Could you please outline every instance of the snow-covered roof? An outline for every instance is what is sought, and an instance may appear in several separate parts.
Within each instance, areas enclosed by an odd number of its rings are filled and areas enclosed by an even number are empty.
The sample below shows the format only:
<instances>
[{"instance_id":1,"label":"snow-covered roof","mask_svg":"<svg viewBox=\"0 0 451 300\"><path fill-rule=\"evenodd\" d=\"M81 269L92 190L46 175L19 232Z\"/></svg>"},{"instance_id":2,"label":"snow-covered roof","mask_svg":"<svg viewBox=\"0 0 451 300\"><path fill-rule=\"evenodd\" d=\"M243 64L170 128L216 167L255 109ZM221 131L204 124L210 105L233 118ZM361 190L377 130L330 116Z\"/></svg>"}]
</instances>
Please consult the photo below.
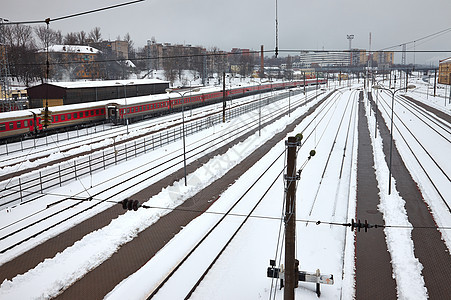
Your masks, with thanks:
<instances>
[{"instance_id":1,"label":"snow-covered roof","mask_svg":"<svg viewBox=\"0 0 451 300\"><path fill-rule=\"evenodd\" d=\"M113 80L91 81L85 81L63 82L48 82L48 84L64 88L83 88L104 87L118 86L131 85L143 85L150 84L165 83L169 82L157 79L137 79L135 80Z\"/></svg>"},{"instance_id":2,"label":"snow-covered roof","mask_svg":"<svg viewBox=\"0 0 451 300\"><path fill-rule=\"evenodd\" d=\"M100 52L101 51L97 49L89 46L79 45L53 45L48 47L49 52L58 53L70 53L91 54L96 54ZM42 49L38 51L41 52L46 52L48 50L47 49Z\"/></svg>"},{"instance_id":3,"label":"snow-covered roof","mask_svg":"<svg viewBox=\"0 0 451 300\"><path fill-rule=\"evenodd\" d=\"M443 60L441 60L439 61L440 65L442 63L451 63L451 57L447 58Z\"/></svg>"},{"instance_id":4,"label":"snow-covered roof","mask_svg":"<svg viewBox=\"0 0 451 300\"><path fill-rule=\"evenodd\" d=\"M125 63L128 67L135 68L136 68L136 65L130 60L126 60Z\"/></svg>"}]
</instances>

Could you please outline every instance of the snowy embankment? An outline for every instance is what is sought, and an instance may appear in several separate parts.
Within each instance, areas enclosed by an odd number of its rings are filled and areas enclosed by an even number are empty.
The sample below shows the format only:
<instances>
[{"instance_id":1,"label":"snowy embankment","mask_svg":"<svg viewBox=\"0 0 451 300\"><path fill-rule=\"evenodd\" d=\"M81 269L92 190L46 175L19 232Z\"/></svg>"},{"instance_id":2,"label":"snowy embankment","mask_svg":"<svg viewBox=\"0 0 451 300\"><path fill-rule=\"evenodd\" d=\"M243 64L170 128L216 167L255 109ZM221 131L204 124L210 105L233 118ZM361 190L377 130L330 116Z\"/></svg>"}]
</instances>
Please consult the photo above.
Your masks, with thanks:
<instances>
[{"instance_id":1,"label":"snowy embankment","mask_svg":"<svg viewBox=\"0 0 451 300\"><path fill-rule=\"evenodd\" d=\"M414 254L414 245L411 237L412 227L408 220L407 213L405 209L405 201L394 188L396 179L392 178L392 193L388 196L388 180L387 175L389 172L383 151L383 147L380 133L379 131L376 138L370 133L373 148L374 162L374 167L378 184L380 201L379 210L383 215L385 225L398 226L404 226L408 228L384 228L386 239L387 247L391 257L394 276L396 282L398 298L403 299L427 299L427 292L421 272L423 267ZM368 106L365 104L368 123L370 132L374 132L375 119L374 114L368 115Z\"/></svg>"},{"instance_id":2,"label":"snowy embankment","mask_svg":"<svg viewBox=\"0 0 451 300\"><path fill-rule=\"evenodd\" d=\"M395 101L394 110L394 134L393 138L396 143L397 148L410 174L417 185L434 218L444 241L449 250L451 250L451 231L446 229L451 226L451 216L447 207L445 201L450 205L451 193L451 183L449 180L449 174L451 174L451 165L448 158L451 147L449 141L451 138L450 132L445 129L451 125L448 121L448 126L439 126L418 113L414 111L410 111L410 106L406 105L403 101ZM379 109L387 126L390 127L390 96L381 93L379 96ZM427 100L420 94L411 91L410 96L431 106L431 97ZM423 108L418 109L428 116L434 115ZM441 110L450 115L450 109L443 106ZM443 123L446 124L446 120L442 120Z\"/></svg>"},{"instance_id":3,"label":"snowy embankment","mask_svg":"<svg viewBox=\"0 0 451 300\"><path fill-rule=\"evenodd\" d=\"M214 158L190 175L187 188L183 184L183 179L173 185L164 189L157 195L151 198L146 204L150 206L159 207L168 209L141 209L136 212L130 212L120 216L112 221L109 225L87 235L82 239L52 258L47 259L31 270L10 280L5 280L0 287L0 295L2 299L23 299L45 297L52 297L58 294L84 275L107 259L124 244L136 237L138 233L154 223L158 218L167 213L187 199L201 190L220 177L278 132L291 122L292 118L302 115L314 102L293 112L291 118L285 117L265 129L260 137L256 134L239 144L231 148L226 154ZM202 139L203 133L187 138L189 144L189 139ZM95 176L106 176L102 172ZM146 160L146 157L141 157L140 160Z\"/></svg>"},{"instance_id":4,"label":"snowy embankment","mask_svg":"<svg viewBox=\"0 0 451 300\"><path fill-rule=\"evenodd\" d=\"M351 94L346 92L343 101L332 101L328 104L332 106L321 124L312 123L308 130L306 125L312 120L313 116L309 116L297 126L295 130L286 136L292 136L300 132L304 133L305 144L300 148L298 156L298 166L302 165L312 148L316 148L319 154L310 160L303 172L297 191L298 206L297 229L297 257L300 261L302 270L314 271L319 267L323 273L334 273L335 282L333 286L322 286L321 299L351 299L353 294L354 243L353 234L349 234L345 228L326 225L306 225L305 218L313 198L310 191L319 184L317 172L324 163L334 138L335 130L331 124L337 124L345 108L347 97ZM275 286L271 290L272 280L266 277L266 269L277 247L281 214L284 196L284 182L280 176L274 186L268 193L246 224L218 260L191 297L193 299L268 299L274 295L276 299L283 299L283 290ZM188 225L145 265L133 275L126 279L106 297L111 300L129 297L140 300L146 297L184 255L201 236L199 232L206 232L218 217L207 213L200 216ZM311 220L336 221L344 221L355 214L356 158L356 148L351 145L357 145L356 124L355 119L352 125L342 180L337 181L334 175L340 172L335 166L330 168L331 174L327 176L332 186L325 184L315 205L315 213ZM284 140L279 143L223 193L207 212L223 212L252 183L285 148ZM180 295L178 290L190 290L189 279L177 281L177 287L164 288L153 297L157 299L182 299L186 294ZM265 178L261 190L255 189L247 197L257 201L284 167L284 161L280 160L272 172L272 176ZM317 299L314 289L316 285L309 283L300 283L300 287L295 291L297 297L304 299ZM196 278L197 269L192 271L179 269L177 278ZM340 146L334 152L335 157L342 157L343 153L344 139L339 139ZM330 201L334 197L340 198L332 215ZM315 125L319 126L315 130L321 138L317 141L312 129ZM205 262L199 259L198 266L201 270ZM345 116L353 116L349 107ZM342 138L347 130L340 130ZM310 139L305 138L311 133ZM313 114L318 114L319 109Z\"/></svg>"}]
</instances>

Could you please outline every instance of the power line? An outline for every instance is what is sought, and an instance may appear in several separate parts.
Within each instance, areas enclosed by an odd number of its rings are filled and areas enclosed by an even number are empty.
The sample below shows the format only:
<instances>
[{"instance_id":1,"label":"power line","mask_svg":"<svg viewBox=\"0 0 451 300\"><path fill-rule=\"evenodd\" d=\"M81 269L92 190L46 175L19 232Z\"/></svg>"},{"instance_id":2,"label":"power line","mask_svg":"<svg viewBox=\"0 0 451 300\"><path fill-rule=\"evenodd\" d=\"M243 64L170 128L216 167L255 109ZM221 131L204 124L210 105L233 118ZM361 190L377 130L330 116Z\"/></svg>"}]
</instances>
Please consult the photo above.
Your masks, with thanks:
<instances>
[{"instance_id":1,"label":"power line","mask_svg":"<svg viewBox=\"0 0 451 300\"><path fill-rule=\"evenodd\" d=\"M242 55L242 53L205 53L203 54L175 55L173 56L155 57L129 58L128 59L122 58L97 60L89 62L81 61L54 62L50 62L50 65L82 64L105 63L111 62L142 61L166 59L179 59L184 58L207 57L221 56L238 55ZM301 53L306 52L325 53L334 52L338 52L347 53L351 51L347 50L315 50L295 49L287 50L279 49L279 52L299 52ZM446 53L451 52L451 50L408 50L404 52L421 53ZM13 64L16 66L38 66L45 65L45 63L26 63L22 64ZM381 51L371 51L374 52L385 52L402 53L402 50L386 51L379 50ZM249 51L248 54L258 54L262 51ZM263 53L273 53L275 50L264 50Z\"/></svg>"},{"instance_id":2,"label":"power line","mask_svg":"<svg viewBox=\"0 0 451 300\"><path fill-rule=\"evenodd\" d=\"M7 25L14 25L33 24L44 23L48 24L52 21L57 21L66 19L79 16L85 15L102 11L106 10L120 7L133 4L136 3L145 1L147 0L137 0L133 1L120 4L110 6L92 10L74 14L69 15L52 19L48 18L44 20L24 21L12 22L4 23Z\"/></svg>"},{"instance_id":3,"label":"power line","mask_svg":"<svg viewBox=\"0 0 451 300\"><path fill-rule=\"evenodd\" d=\"M433 33L418 39L411 41L395 45L396 46L393 46L385 48L378 50L381 51L387 50L389 49L399 47L405 44L405 45L415 43L428 38L433 37L437 35L441 35L446 33L451 32L451 27L448 28L434 33ZM416 52L415 51L412 51L412 52ZM419 52L420 51L416 51L417 52ZM448 50L447 52L449 52Z\"/></svg>"},{"instance_id":4,"label":"power line","mask_svg":"<svg viewBox=\"0 0 451 300\"><path fill-rule=\"evenodd\" d=\"M179 207L171 208L159 206L141 204L138 206L147 209L156 209L173 211L182 212L199 213L203 213L215 215L227 215L237 217L247 217L247 214L231 213L210 211L206 211L193 209L187 209ZM398 225L368 224L372 226L371 228L387 228L410 229L435 229L451 230L451 226L418 226ZM333 226L337 226L352 227L357 228L357 225L353 225L352 222L344 223L317 220L299 219L294 220L301 223L321 225L322 224ZM97 199L93 197L84 198L78 197L67 197L66 200L87 201L97 201L107 203L118 204L122 205L122 201L118 202L117 201ZM250 218L267 220L280 221L281 219L280 217L276 217L259 215L251 215ZM43 193L46 195L51 195L53 194L47 193Z\"/></svg>"}]
</instances>

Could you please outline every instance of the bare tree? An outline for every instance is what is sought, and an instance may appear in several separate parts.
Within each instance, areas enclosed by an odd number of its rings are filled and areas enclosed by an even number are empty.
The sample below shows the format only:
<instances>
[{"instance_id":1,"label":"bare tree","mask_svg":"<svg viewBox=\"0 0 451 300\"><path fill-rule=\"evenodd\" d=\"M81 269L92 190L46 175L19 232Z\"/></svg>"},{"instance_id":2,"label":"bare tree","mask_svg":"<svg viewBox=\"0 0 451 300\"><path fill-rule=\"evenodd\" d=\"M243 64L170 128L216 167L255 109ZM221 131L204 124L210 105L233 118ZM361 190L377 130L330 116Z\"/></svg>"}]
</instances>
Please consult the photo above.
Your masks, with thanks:
<instances>
[{"instance_id":1,"label":"bare tree","mask_svg":"<svg viewBox=\"0 0 451 300\"><path fill-rule=\"evenodd\" d=\"M175 58L174 57L174 47L168 47L164 49L163 60L163 66L164 72L166 79L172 83L174 82L177 75L177 69L176 65L177 63Z\"/></svg>"},{"instance_id":2,"label":"bare tree","mask_svg":"<svg viewBox=\"0 0 451 300\"><path fill-rule=\"evenodd\" d=\"M78 43L81 45L86 45L87 43L88 36L86 32L82 30L82 31L79 32L75 35L77 35Z\"/></svg>"},{"instance_id":3,"label":"bare tree","mask_svg":"<svg viewBox=\"0 0 451 300\"><path fill-rule=\"evenodd\" d=\"M67 45L76 45L78 44L78 40L77 33L73 32L70 32L65 35L63 39L63 43Z\"/></svg>"},{"instance_id":4,"label":"bare tree","mask_svg":"<svg viewBox=\"0 0 451 300\"><path fill-rule=\"evenodd\" d=\"M89 34L89 39L91 39L93 43L98 43L102 41L100 29L100 27L96 27L92 29Z\"/></svg>"},{"instance_id":5,"label":"bare tree","mask_svg":"<svg viewBox=\"0 0 451 300\"><path fill-rule=\"evenodd\" d=\"M8 57L10 65L10 71L12 76L27 84L32 80L40 76L39 69L36 64L36 60L35 53L36 49L32 27L23 25L10 25L6 26L3 26L3 41L8 48Z\"/></svg>"},{"instance_id":6,"label":"bare tree","mask_svg":"<svg viewBox=\"0 0 451 300\"><path fill-rule=\"evenodd\" d=\"M59 30L55 32L54 39L55 44L62 44L63 42L63 36L61 30Z\"/></svg>"},{"instance_id":7,"label":"bare tree","mask_svg":"<svg viewBox=\"0 0 451 300\"><path fill-rule=\"evenodd\" d=\"M32 27L24 25L20 25L16 25L8 26L3 26L5 27L3 32L4 36L4 40L6 44L12 47L21 47L30 48L34 46L34 42L33 33Z\"/></svg>"},{"instance_id":8,"label":"bare tree","mask_svg":"<svg viewBox=\"0 0 451 300\"><path fill-rule=\"evenodd\" d=\"M128 44L128 57L133 59L134 57L135 59L135 54L134 43L131 38L130 33L129 35L128 31L124 37L124 42L125 40Z\"/></svg>"},{"instance_id":9,"label":"bare tree","mask_svg":"<svg viewBox=\"0 0 451 300\"><path fill-rule=\"evenodd\" d=\"M239 63L240 69L239 67L240 73L241 76L245 77L251 74L253 70L254 62L253 56L248 53L245 53L240 55L240 59Z\"/></svg>"},{"instance_id":10,"label":"bare tree","mask_svg":"<svg viewBox=\"0 0 451 300\"><path fill-rule=\"evenodd\" d=\"M286 64L286 69L284 71L284 75L288 80L292 80L293 78L292 60L292 58L289 54L287 57Z\"/></svg>"},{"instance_id":11,"label":"bare tree","mask_svg":"<svg viewBox=\"0 0 451 300\"><path fill-rule=\"evenodd\" d=\"M214 75L214 73L221 74L226 71L227 65L227 56L217 47L211 47L209 51L209 59L210 61L208 65L210 66L209 69Z\"/></svg>"},{"instance_id":12,"label":"bare tree","mask_svg":"<svg viewBox=\"0 0 451 300\"><path fill-rule=\"evenodd\" d=\"M39 26L34 28L35 33L38 39L38 47L41 48L46 48L47 44L47 42L49 46L61 43L62 39L62 36L61 31L57 31L53 30L50 27L49 29L45 26Z\"/></svg>"}]
</instances>

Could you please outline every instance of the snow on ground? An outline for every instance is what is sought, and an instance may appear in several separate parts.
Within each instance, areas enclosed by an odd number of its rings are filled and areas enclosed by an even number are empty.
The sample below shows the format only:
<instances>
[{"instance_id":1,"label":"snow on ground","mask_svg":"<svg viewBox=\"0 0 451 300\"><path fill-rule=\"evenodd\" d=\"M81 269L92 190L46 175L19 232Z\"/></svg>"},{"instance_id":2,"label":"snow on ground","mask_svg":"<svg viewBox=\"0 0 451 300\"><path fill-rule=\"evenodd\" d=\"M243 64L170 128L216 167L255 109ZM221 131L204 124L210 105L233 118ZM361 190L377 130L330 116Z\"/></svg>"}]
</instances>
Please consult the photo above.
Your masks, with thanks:
<instances>
[{"instance_id":1,"label":"snow on ground","mask_svg":"<svg viewBox=\"0 0 451 300\"><path fill-rule=\"evenodd\" d=\"M284 184L281 176L253 215L274 218L269 220L264 218L251 218L227 249L192 296L193 299L268 299L270 294L276 292L276 299L283 298L283 292L277 287L271 290L271 279L266 277L266 269L269 265L269 259L274 258L278 236L282 209ZM319 267L324 274L334 273L335 285L322 287L321 299L337 299L343 294L346 300L353 294L352 288L342 289L342 273L344 256L343 252L345 231L345 227L331 227L327 225L307 225L303 222L297 222L297 230L298 244L297 257L300 261L300 269L313 272ZM121 299L130 294L131 287L136 298L143 298L162 278L173 266L169 260L178 261L192 245L190 241L198 237L198 231L205 231L212 226L214 217L208 214L203 214L187 226L141 269L124 281L108 295L106 299ZM348 199L355 199L355 189L356 147L349 147L350 151L345 174L339 184L325 189L324 194L318 202L314 221L318 220L329 221L332 216L328 201L338 189L341 197L336 216L336 221L343 221L347 219L346 213L356 208L353 204L347 209ZM215 202L208 211L212 212L227 211L223 206L233 202L268 166L284 149L284 141L282 141L250 169ZM311 201L307 201L306 190L310 186L318 186L318 177L310 175L319 167L321 159L314 156L304 170L297 194L298 204L298 220L305 219L306 206L310 207ZM316 148L325 150L322 155L327 155L327 149L332 141L335 130L327 126L328 117L318 129L318 135L323 135L324 146ZM300 288L296 289L296 297L307 299L317 299L314 290L316 285L309 283L300 283ZM180 298L179 290L185 290L184 281L176 288L169 288L156 294L154 299ZM318 142L312 135L299 152L298 159L299 166L304 162L309 152ZM346 265L351 274L345 279L348 283L352 277L353 251L353 234L348 234L347 261ZM280 160L271 175L264 179L264 186L269 186L274 178L283 169L284 161ZM289 136L305 131L305 126L313 118L308 116ZM330 124L338 123L341 115L331 109L328 116L332 118ZM259 199L264 190L257 189L249 194L249 199ZM178 276L184 278L190 278L194 273L192 269ZM336 110L343 110L346 104L342 104L343 100L330 105L341 106ZM353 144L357 136L353 134L348 143ZM336 154L342 155L343 149L337 148ZM353 123L352 132L357 124ZM198 261L200 266L204 261ZM342 98L349 96L349 92Z\"/></svg>"},{"instance_id":2,"label":"snow on ground","mask_svg":"<svg viewBox=\"0 0 451 300\"><path fill-rule=\"evenodd\" d=\"M318 155L311 159L304 170L298 188L297 256L300 261L300 270L315 271L318 267L322 273L334 274L335 285L322 287L321 299L350 299L354 294L354 234L344 227L336 226L307 224L302 220L348 222L355 214L356 160L357 137L355 133L356 121L352 121L351 130L343 177L338 180L335 167L326 172L321 188L318 175L324 167L324 157L329 151L348 98L356 99L352 92L343 90L325 119L301 148L298 157L298 165L304 162L311 148L317 148ZM121 245L135 237L137 233L154 223L159 216L168 213L166 209L142 209L125 213L100 230L91 233L54 257L46 260L33 269L8 281L4 281L0 287L0 299L12 299L44 298L55 295L113 254ZM275 219L251 218L222 256L193 295L193 299L268 299L271 292L271 280L266 277L266 269L275 254L280 222ZM151 206L173 208L202 189L243 159L254 149L278 132L295 117L300 115L308 108L299 108L290 118L286 117L263 129L261 139L257 134L231 149L225 154L214 158L207 164L188 176L188 187L183 186L183 180L163 190L146 203ZM219 217L213 214L203 214L188 225L140 270L125 280L108 295L108 299L138 298L146 294L173 265ZM410 237L410 229L393 229L385 229L388 246L393 262L394 273L398 286L398 297L405 299L427 298L419 262L413 255L413 246ZM392 225L409 225L405 213L403 201L395 191L390 197L386 195L387 168L381 148L380 139L373 139L376 168L382 202L380 206L386 223ZM268 167L268 163L285 148L282 141L229 188L208 211L222 212L241 194L255 177ZM279 178L253 216L281 218L283 198L283 179ZM296 291L296 298L317 299L314 284L302 283ZM335 146L334 158L343 155L343 142L339 139L340 146ZM294 130L293 135L304 130L310 116ZM280 300L284 293L277 288L275 297ZM186 138L192 141L201 138L203 134ZM283 167L283 162L279 162L274 177ZM339 133L342 138L346 132L342 128ZM338 162L336 158L330 161L334 165ZM265 179L267 186L273 179ZM252 197L260 197L258 190ZM369 116L369 125L375 124ZM353 103L347 109L350 118L350 109Z\"/></svg>"},{"instance_id":3,"label":"snow on ground","mask_svg":"<svg viewBox=\"0 0 451 300\"><path fill-rule=\"evenodd\" d=\"M412 177L417 184L426 202L429 206L436 222L439 227L444 227L449 228L451 225L451 219L449 211L431 182L430 177L439 189L441 194L450 206L451 192L451 183L438 169L426 153L425 149L430 153L440 167L444 170L445 174L451 174L451 164L448 163L448 154L451 150L451 145L446 139L451 140L451 134L436 126L431 122L427 120L422 122L404 106L402 102L395 101L394 110L396 114L394 118L394 140L399 151ZM391 100L391 96L381 93L379 96L379 103L382 114L387 126L390 127L390 117L383 107L390 113ZM451 230L439 229L448 248L451 250ZM409 95L415 99L421 99L422 95L414 92ZM414 133L416 138L422 143L423 149L411 135L408 130ZM417 156L419 161L412 155L409 146L414 151ZM421 167L422 164L429 171L426 175ZM373 115L372 120L372 132L374 132L374 126L375 120ZM451 115L451 110L445 111L443 106L441 110ZM398 133L402 133L408 144L401 137ZM435 130L430 129L427 125L433 126ZM383 104L381 96L384 99L387 104ZM444 137L439 137L439 133Z\"/></svg>"},{"instance_id":4,"label":"snow on ground","mask_svg":"<svg viewBox=\"0 0 451 300\"><path fill-rule=\"evenodd\" d=\"M176 160L180 161L181 151L181 141L177 141L175 148L173 143L157 149L138 159L131 159L124 163L109 167L107 171L99 173L65 185L61 188L54 189L36 201L17 206L12 209L0 211L0 227L4 235L19 229L32 222L68 206L72 205L76 201L65 201L56 205L52 204L69 196L83 198L95 195L95 200L102 200L119 201L137 192L151 184L171 174L181 166L176 165L169 169L164 170ZM227 137L234 136L233 130L252 119L256 127L255 112L251 113L233 121L224 126L209 128L199 133L192 138L187 138L187 142L193 141L187 148L200 147L196 144L204 144L197 151L197 155L190 154L189 163L202 155L219 147L227 141ZM97 205L96 207L60 225L49 230L37 238L17 246L12 250L0 256L0 262L7 261L33 247L43 240L47 239L93 215L111 206L110 202ZM42 230L47 223L52 224L57 221L53 218L30 229L25 230L19 235L15 235L0 241L0 248L3 249L10 245L20 241L20 237ZM92 202L80 203L77 210L73 208L58 215L59 220L63 220L84 208L90 207ZM280 104L275 104L269 107L263 108L262 111L277 111ZM213 148L205 143L208 139L216 144ZM134 178L130 182L122 183L125 178ZM129 135L135 135L136 131L131 131ZM146 170L147 172L141 175L137 176ZM30 211L34 212L30 217ZM220 140L220 145L216 142Z\"/></svg>"},{"instance_id":5,"label":"snow on ground","mask_svg":"<svg viewBox=\"0 0 451 300\"><path fill-rule=\"evenodd\" d=\"M412 228L384 228L388 250L390 253L394 275L396 281L398 298L403 299L427 299L427 292L421 272L423 267L414 254L414 246L411 237ZM396 190L392 190L391 195L388 195L388 179L386 175L388 172L388 167L385 161L385 155L383 151L381 135L379 133L376 138L370 133L373 147L374 161L374 166L378 183L378 187L380 191L379 196L381 202L378 207L382 214L386 225L392 225L412 227L407 218L407 213L405 209L405 200L401 198ZM374 132L375 119L373 113L370 117L368 113L368 108L366 105L367 111L368 124L370 132ZM394 187L395 181L392 177L392 186Z\"/></svg>"},{"instance_id":6,"label":"snow on ground","mask_svg":"<svg viewBox=\"0 0 451 300\"><path fill-rule=\"evenodd\" d=\"M450 89L450 85L437 84L436 91L436 95L434 98L434 90L433 77L430 83L424 81L422 77L409 78L409 84L412 84L416 86L416 88L412 90L408 90L407 95L428 105L449 114L451 113L451 102L450 95L451 97Z\"/></svg>"},{"instance_id":7,"label":"snow on ground","mask_svg":"<svg viewBox=\"0 0 451 300\"><path fill-rule=\"evenodd\" d=\"M112 221L108 226L90 234L54 257L46 260L33 269L22 275L18 275L10 281L4 281L0 287L0 294L7 299L32 298L38 295L57 295L62 288L66 288L88 271L112 255L120 245L132 239L136 234L152 224L162 215L168 213L165 209L148 210L140 209L137 214L127 213ZM183 180L165 189L159 194L149 200L148 205L171 208L175 207L199 191L239 162L260 145L283 128L290 122L287 117L273 124L262 134L262 138L258 138L258 134L250 137L247 141L233 147L225 154L220 157L213 158L208 164L202 167L191 176L192 180L188 187L183 187ZM196 136L187 137L188 146L191 139L202 139L205 133L201 133ZM309 107L304 107L299 110L298 115L302 114ZM74 261L72 257L85 258ZM98 245L102 245L93 249L92 245ZM105 176L100 172L97 177ZM110 237L106 243L105 236ZM256 116L255 112L249 114ZM77 190L71 190L73 194ZM124 227L124 223L130 226ZM140 159L146 160L145 156ZM111 169L106 171L110 173ZM45 281L41 279L45 277Z\"/></svg>"}]
</instances>

